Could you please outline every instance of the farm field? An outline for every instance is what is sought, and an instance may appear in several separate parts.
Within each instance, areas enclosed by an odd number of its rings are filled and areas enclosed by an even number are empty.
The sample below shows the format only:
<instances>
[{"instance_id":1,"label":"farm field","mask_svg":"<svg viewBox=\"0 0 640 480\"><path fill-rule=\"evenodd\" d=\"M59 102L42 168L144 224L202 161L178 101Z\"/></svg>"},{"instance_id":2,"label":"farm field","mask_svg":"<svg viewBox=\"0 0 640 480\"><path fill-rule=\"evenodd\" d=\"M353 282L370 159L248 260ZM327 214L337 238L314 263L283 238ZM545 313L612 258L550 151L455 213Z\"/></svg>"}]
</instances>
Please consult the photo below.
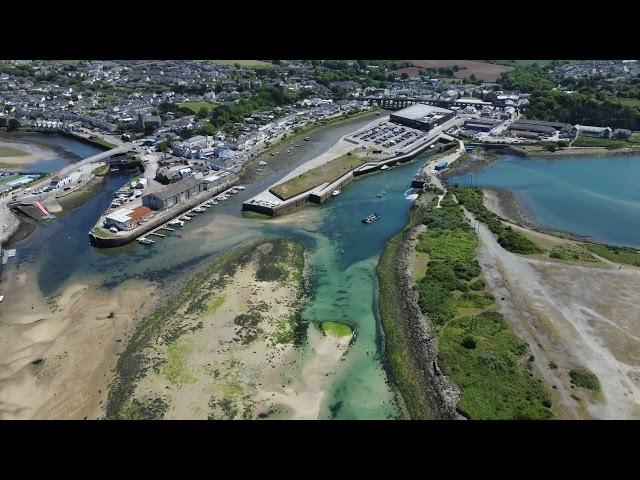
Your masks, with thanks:
<instances>
[{"instance_id":1,"label":"farm field","mask_svg":"<svg viewBox=\"0 0 640 480\"><path fill-rule=\"evenodd\" d=\"M463 69L454 74L456 78L470 77L472 75L481 80L493 82L497 80L501 74L510 71L513 67L503 65L491 64L483 61L465 60L410 60L415 67L432 68L448 67L457 65Z\"/></svg>"}]
</instances>

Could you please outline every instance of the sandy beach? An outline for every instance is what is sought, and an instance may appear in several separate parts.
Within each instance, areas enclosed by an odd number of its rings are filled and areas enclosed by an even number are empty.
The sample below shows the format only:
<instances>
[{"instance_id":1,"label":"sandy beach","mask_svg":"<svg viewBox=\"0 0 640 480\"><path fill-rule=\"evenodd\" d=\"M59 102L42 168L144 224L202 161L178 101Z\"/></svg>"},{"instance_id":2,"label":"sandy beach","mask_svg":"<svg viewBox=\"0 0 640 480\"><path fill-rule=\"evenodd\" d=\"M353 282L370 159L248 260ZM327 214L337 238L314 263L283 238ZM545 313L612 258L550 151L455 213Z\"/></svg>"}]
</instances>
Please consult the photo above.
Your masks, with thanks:
<instances>
[{"instance_id":1,"label":"sandy beach","mask_svg":"<svg viewBox=\"0 0 640 480\"><path fill-rule=\"evenodd\" d=\"M155 289L149 284L139 282L123 284L109 293L85 282L72 282L57 295L44 298L37 287L36 272L17 272L3 280L4 301L0 306L0 419L95 419L99 417L106 396L112 368L123 339L139 315L144 312Z\"/></svg>"},{"instance_id":2,"label":"sandy beach","mask_svg":"<svg viewBox=\"0 0 640 480\"><path fill-rule=\"evenodd\" d=\"M38 161L52 159L55 155L55 151L33 143L16 141L10 141L0 137L0 167L6 170L18 170L26 165L34 163ZM21 152L16 155L15 152Z\"/></svg>"}]
</instances>

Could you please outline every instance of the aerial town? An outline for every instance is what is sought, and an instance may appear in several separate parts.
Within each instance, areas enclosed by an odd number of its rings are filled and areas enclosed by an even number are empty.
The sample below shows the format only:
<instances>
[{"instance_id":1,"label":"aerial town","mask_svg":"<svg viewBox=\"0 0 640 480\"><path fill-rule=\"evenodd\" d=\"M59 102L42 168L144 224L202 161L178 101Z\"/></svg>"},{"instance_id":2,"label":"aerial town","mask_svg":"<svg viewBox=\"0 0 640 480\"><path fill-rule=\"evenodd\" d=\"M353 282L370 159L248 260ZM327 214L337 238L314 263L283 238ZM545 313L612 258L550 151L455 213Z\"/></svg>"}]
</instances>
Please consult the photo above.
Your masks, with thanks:
<instances>
[{"instance_id":1,"label":"aerial town","mask_svg":"<svg viewBox=\"0 0 640 480\"><path fill-rule=\"evenodd\" d=\"M636 300L625 293L640 285L640 238L627 227L637 214L633 201L640 171L628 161L640 155L640 60L461 60L457 61L409 60L2 60L0 66L0 338L11 338L0 349L0 418L178 419L290 418L549 419L640 418L640 372ZM592 296L601 287L618 303L615 313ZM21 330L37 318L57 326L49 330ZM51 396L68 388L75 395L64 408ZM69 387L73 375L89 379L85 384ZM346 373L370 377L366 386ZM101 322L95 332L82 319Z\"/></svg>"}]
</instances>

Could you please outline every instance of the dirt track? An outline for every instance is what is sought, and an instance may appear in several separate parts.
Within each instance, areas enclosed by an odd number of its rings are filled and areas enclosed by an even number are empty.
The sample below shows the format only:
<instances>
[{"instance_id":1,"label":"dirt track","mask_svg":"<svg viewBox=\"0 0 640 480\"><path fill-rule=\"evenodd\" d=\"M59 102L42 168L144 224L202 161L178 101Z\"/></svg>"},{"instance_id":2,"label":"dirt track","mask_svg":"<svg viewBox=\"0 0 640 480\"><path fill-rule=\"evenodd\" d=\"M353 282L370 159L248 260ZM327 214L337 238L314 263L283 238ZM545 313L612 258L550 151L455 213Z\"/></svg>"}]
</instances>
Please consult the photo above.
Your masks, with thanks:
<instances>
[{"instance_id":1,"label":"dirt track","mask_svg":"<svg viewBox=\"0 0 640 480\"><path fill-rule=\"evenodd\" d=\"M520 337L529 343L535 359L534 366L550 387L555 385L554 409L558 418L640 419L640 316L637 293L640 289L640 269L628 267L619 270L611 265L587 267L552 261L523 257L504 250L485 226L479 224L480 249L478 259L485 273L486 281L493 289L503 314ZM568 373L572 368L586 368L597 374L602 386L602 392L594 393L582 388L571 388ZM550 368L550 361L557 365L556 369Z\"/></svg>"}]
</instances>

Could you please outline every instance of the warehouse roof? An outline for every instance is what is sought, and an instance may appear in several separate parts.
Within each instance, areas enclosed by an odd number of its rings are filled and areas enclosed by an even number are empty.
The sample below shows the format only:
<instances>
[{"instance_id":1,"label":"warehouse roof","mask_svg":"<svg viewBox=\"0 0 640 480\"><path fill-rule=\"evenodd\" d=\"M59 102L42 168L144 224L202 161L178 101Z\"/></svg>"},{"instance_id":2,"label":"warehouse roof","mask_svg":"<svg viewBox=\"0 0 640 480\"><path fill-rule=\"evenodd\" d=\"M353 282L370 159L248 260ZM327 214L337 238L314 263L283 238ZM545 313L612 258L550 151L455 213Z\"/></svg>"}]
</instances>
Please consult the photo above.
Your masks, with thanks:
<instances>
[{"instance_id":1,"label":"warehouse roof","mask_svg":"<svg viewBox=\"0 0 640 480\"><path fill-rule=\"evenodd\" d=\"M421 104L416 104L396 112L392 115L418 121L428 121L432 118L438 118L451 113L454 113L453 110L446 109L429 105Z\"/></svg>"},{"instance_id":2,"label":"warehouse roof","mask_svg":"<svg viewBox=\"0 0 640 480\"><path fill-rule=\"evenodd\" d=\"M177 195L189 189L198 185L202 182L202 179L190 177L169 185L163 189L159 191L153 193L147 194L150 196L154 196L164 201L165 200L172 197Z\"/></svg>"}]
</instances>

